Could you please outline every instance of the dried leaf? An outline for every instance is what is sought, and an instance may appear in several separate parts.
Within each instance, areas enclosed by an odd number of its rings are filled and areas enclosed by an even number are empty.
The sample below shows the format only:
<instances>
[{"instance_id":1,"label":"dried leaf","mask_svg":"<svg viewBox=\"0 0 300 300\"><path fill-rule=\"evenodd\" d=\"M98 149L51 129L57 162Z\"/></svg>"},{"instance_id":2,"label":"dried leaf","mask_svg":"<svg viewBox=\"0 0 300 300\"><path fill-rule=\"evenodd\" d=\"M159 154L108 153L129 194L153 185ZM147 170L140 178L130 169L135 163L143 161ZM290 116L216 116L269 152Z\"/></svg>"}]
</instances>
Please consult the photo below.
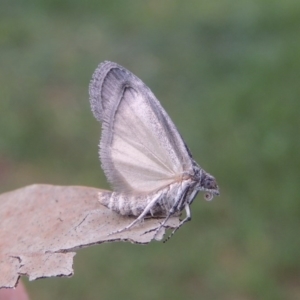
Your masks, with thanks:
<instances>
[{"instance_id":1,"label":"dried leaf","mask_svg":"<svg viewBox=\"0 0 300 300\"><path fill-rule=\"evenodd\" d=\"M94 188L75 186L63 186L41 185L36 184L0 195L0 287L15 287L21 275L28 275L30 280L53 276L71 276L73 272L72 264L75 251L80 248L105 242L124 241L129 241L133 243L148 243L154 238L155 230L159 225L160 220L151 218L127 231L116 234L108 235L132 222L132 218L122 216L108 209L98 202L98 193L108 192ZM173 228L178 225L179 219L175 217L169 220L168 226ZM165 228L155 238L159 240L163 238Z\"/></svg>"}]
</instances>

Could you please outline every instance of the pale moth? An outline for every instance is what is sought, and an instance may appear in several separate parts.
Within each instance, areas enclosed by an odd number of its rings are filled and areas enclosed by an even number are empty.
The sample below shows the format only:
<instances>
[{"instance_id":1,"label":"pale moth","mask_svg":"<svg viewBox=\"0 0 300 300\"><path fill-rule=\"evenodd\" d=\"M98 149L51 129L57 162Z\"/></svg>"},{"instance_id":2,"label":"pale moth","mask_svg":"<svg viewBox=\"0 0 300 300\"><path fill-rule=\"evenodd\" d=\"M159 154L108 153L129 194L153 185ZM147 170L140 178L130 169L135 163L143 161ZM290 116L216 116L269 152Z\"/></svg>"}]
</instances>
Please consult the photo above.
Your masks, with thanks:
<instances>
[{"instance_id":1,"label":"pale moth","mask_svg":"<svg viewBox=\"0 0 300 300\"><path fill-rule=\"evenodd\" d=\"M219 195L219 190L215 178L200 167L193 159L190 151L170 118L149 88L137 77L129 71L116 63L105 61L99 65L94 73L89 87L90 101L93 113L97 120L102 122L102 134L100 142L99 153L105 175L113 188L113 192L99 194L100 203L122 215L138 217L127 226L113 233L117 233L128 230L146 217L163 217L161 224L156 230L156 234L164 226L169 218L174 215L180 215L182 210L185 209L186 215L172 234L182 225L191 219L190 206L199 191L205 191L205 200L211 200L214 195Z\"/></svg>"}]
</instances>

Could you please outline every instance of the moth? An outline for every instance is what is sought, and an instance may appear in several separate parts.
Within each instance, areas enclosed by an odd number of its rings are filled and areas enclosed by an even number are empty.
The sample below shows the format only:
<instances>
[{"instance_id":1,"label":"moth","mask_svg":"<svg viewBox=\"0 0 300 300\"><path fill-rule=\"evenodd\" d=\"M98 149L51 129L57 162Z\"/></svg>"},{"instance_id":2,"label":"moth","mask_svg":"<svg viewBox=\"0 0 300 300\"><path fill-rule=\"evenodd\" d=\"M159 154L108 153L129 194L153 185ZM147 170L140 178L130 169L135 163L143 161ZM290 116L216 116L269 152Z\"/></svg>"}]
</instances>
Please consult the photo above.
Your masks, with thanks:
<instances>
[{"instance_id":1,"label":"moth","mask_svg":"<svg viewBox=\"0 0 300 300\"><path fill-rule=\"evenodd\" d=\"M186 216L173 231L171 235L186 222L191 220L190 206L200 190L205 192L205 200L211 200L214 195L219 195L219 189L215 178L200 167L195 161L173 122L149 88L137 77L125 68L113 62L105 61L99 65L94 73L89 87L90 101L92 111L96 119L102 123L102 133L99 148L100 159L105 174L114 191L99 194L99 202L119 214L129 216L136 216L135 220L126 227L112 233L116 233L128 230L146 217L163 217L162 222L156 230L156 234L166 223L171 216L179 216L184 209Z\"/></svg>"}]
</instances>

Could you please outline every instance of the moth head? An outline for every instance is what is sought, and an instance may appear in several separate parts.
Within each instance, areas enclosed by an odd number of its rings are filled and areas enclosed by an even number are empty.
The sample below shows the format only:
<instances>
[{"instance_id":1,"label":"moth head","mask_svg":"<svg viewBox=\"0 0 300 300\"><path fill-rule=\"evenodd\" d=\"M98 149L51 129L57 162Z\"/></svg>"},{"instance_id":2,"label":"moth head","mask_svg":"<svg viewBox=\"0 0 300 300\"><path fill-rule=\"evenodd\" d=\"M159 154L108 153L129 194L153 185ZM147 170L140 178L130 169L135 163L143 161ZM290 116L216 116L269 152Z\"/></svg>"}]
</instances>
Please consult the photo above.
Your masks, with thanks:
<instances>
[{"instance_id":1,"label":"moth head","mask_svg":"<svg viewBox=\"0 0 300 300\"><path fill-rule=\"evenodd\" d=\"M213 199L214 195L219 195L219 189L215 178L211 175L210 174L203 171L201 175L201 181L200 179L199 189L200 191L204 191L206 192L204 196L205 200L209 201Z\"/></svg>"}]
</instances>

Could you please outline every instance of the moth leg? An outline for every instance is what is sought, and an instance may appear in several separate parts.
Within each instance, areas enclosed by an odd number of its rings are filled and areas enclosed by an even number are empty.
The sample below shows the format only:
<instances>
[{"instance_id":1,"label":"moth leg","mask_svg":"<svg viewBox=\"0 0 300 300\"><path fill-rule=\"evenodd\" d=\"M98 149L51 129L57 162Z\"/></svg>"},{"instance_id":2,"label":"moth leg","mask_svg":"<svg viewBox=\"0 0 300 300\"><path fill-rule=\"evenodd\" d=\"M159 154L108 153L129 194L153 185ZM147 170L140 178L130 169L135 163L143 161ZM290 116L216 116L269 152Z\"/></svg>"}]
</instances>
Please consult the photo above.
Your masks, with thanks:
<instances>
[{"instance_id":1,"label":"moth leg","mask_svg":"<svg viewBox=\"0 0 300 300\"><path fill-rule=\"evenodd\" d=\"M163 241L164 243L168 241L181 226L185 223L189 221L191 221L191 213L189 204L188 202L185 206L186 215L185 219L182 220L179 224L165 240Z\"/></svg>"},{"instance_id":2,"label":"moth leg","mask_svg":"<svg viewBox=\"0 0 300 300\"><path fill-rule=\"evenodd\" d=\"M186 197L185 197L187 192L187 188L186 188L183 195L179 200L174 206L174 210L183 210L182 209L183 205L185 208L184 202L186 201ZM179 206L179 209L178 208Z\"/></svg>"},{"instance_id":3,"label":"moth leg","mask_svg":"<svg viewBox=\"0 0 300 300\"><path fill-rule=\"evenodd\" d=\"M162 195L161 194L157 196L154 199L149 202L141 214L131 223L125 227L121 229L114 231L108 234L109 235L115 234L116 233L120 233L130 229L131 228L136 224L142 220L144 219L144 218L149 212L153 206L154 205L155 205L157 201L159 201Z\"/></svg>"},{"instance_id":4,"label":"moth leg","mask_svg":"<svg viewBox=\"0 0 300 300\"><path fill-rule=\"evenodd\" d=\"M171 216L175 214L175 212L181 210L180 208L183 204L186 199L186 197L185 197L188 190L188 185L185 185L175 202L171 209L170 209L168 214L166 217L160 225L156 230L154 237L155 238L158 233L163 226L164 226ZM184 222L182 220L178 226L181 226ZM178 227L176 227L175 231L173 231L171 235L176 231ZM189 214L190 217L190 210L188 206ZM185 207L186 209L186 204ZM179 210L178 208L179 206ZM169 239L168 237L167 239Z\"/></svg>"}]
</instances>

